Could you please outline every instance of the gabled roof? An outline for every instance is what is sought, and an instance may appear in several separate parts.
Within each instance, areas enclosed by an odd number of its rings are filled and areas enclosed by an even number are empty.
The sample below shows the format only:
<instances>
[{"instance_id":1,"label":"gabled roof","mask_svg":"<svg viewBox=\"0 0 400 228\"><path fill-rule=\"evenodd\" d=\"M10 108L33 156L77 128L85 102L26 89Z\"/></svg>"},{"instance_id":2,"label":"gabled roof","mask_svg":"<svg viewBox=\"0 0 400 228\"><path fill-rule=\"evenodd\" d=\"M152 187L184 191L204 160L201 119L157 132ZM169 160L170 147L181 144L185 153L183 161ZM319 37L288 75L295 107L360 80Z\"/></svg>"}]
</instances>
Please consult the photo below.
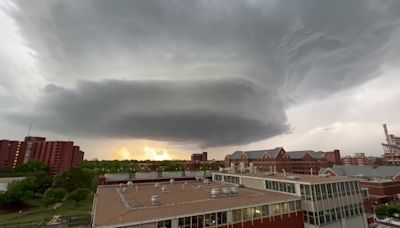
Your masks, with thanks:
<instances>
[{"instance_id":1,"label":"gabled roof","mask_svg":"<svg viewBox=\"0 0 400 228\"><path fill-rule=\"evenodd\" d=\"M244 153L241 151L235 151L234 153L230 155L230 159L240 159L241 157Z\"/></svg>"},{"instance_id":2,"label":"gabled roof","mask_svg":"<svg viewBox=\"0 0 400 228\"><path fill-rule=\"evenodd\" d=\"M265 150L244 151L235 151L231 156L230 154L230 159L240 159L243 154L249 159L262 159L265 153L267 156L273 159L276 158L276 157L283 148L281 147L277 147L277 148Z\"/></svg>"},{"instance_id":3,"label":"gabled roof","mask_svg":"<svg viewBox=\"0 0 400 228\"><path fill-rule=\"evenodd\" d=\"M304 151L289 151L287 152L289 156L293 159L301 159L307 154L308 154L313 158L318 159L322 159L324 157L324 153L320 151L318 152L317 152L310 150L306 150Z\"/></svg>"},{"instance_id":4,"label":"gabled roof","mask_svg":"<svg viewBox=\"0 0 400 228\"><path fill-rule=\"evenodd\" d=\"M356 166L336 165L333 167L329 169L333 171L334 172L339 176L356 176L366 178L380 178L387 179L387 178L391 179L396 176L400 173L400 167L398 166L379 166L375 167L369 166ZM324 173L327 169L320 169L320 174Z\"/></svg>"}]
</instances>

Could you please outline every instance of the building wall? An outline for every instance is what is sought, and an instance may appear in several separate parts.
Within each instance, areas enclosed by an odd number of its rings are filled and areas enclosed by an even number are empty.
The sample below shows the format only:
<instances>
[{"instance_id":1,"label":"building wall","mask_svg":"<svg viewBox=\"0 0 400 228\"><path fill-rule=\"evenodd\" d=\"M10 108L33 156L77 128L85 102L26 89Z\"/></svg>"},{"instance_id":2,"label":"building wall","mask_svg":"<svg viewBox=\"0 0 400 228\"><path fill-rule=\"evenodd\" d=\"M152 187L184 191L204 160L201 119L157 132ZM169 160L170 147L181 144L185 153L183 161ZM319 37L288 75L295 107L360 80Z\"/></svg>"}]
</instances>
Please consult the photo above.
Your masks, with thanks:
<instances>
[{"instance_id":1,"label":"building wall","mask_svg":"<svg viewBox=\"0 0 400 228\"><path fill-rule=\"evenodd\" d=\"M338 165L342 165L342 162L340 152L339 150L332 150L334 151L326 152L325 153L325 157L327 161L333 164Z\"/></svg>"},{"instance_id":2,"label":"building wall","mask_svg":"<svg viewBox=\"0 0 400 228\"><path fill-rule=\"evenodd\" d=\"M269 227L278 228L302 228L304 227L303 216L301 212L296 213L286 214L285 214L281 216L276 216L269 218L264 218L262 221L261 219L257 220L244 222L242 225L241 223L232 225L229 227L238 228L248 228L246 227L259 228ZM217 226L220 227L228 227L226 226Z\"/></svg>"},{"instance_id":3,"label":"building wall","mask_svg":"<svg viewBox=\"0 0 400 228\"><path fill-rule=\"evenodd\" d=\"M250 188L261 189L265 189L265 184L264 186L265 181L261 179L245 178L241 178L241 184Z\"/></svg>"},{"instance_id":4,"label":"building wall","mask_svg":"<svg viewBox=\"0 0 400 228\"><path fill-rule=\"evenodd\" d=\"M0 141L0 169L12 169L19 165L21 160L21 158L19 157L24 157L21 148L21 144L19 141L1 140Z\"/></svg>"},{"instance_id":5,"label":"building wall","mask_svg":"<svg viewBox=\"0 0 400 228\"><path fill-rule=\"evenodd\" d=\"M382 197L389 196L387 197L392 197L393 196L397 198L400 193L400 180L395 180L397 181L383 182L378 182L364 181L360 181L361 186L369 189L368 190L369 195Z\"/></svg>"},{"instance_id":6,"label":"building wall","mask_svg":"<svg viewBox=\"0 0 400 228\"><path fill-rule=\"evenodd\" d=\"M84 154L79 148L73 145L73 142L67 141L45 141L45 138L41 137L26 137L24 141L18 141L0 140L0 168L7 168L11 169L23 164L30 160L36 159L43 162L49 166L51 174L56 175L71 167L80 165L82 163Z\"/></svg>"}]
</instances>

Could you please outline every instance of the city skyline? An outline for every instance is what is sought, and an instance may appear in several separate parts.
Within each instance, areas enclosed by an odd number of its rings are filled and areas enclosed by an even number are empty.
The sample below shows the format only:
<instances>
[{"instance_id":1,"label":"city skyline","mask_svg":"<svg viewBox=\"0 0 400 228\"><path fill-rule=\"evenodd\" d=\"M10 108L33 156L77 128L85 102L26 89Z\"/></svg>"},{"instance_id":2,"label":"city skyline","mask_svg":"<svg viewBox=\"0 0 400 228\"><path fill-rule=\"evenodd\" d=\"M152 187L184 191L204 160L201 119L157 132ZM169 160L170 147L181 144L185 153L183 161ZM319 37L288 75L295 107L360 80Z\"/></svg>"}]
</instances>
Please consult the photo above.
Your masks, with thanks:
<instances>
[{"instance_id":1,"label":"city skyline","mask_svg":"<svg viewBox=\"0 0 400 228\"><path fill-rule=\"evenodd\" d=\"M391 134L400 135L400 110L398 106L400 98L400 69L398 59L400 52L400 1L297 1L293 3L271 1L130 1L126 2L90 1L44 1L40 4L24 1L0 1L0 25L2 32L0 47L0 139L20 140L27 135L29 124L33 125L31 135L45 137L51 140L70 140L76 142L85 152L85 159L188 159L192 153L207 151L210 159L221 159L237 150L269 149L281 146L288 150L340 151L344 155L360 152L378 157L383 154L382 143L386 140L381 124L386 123Z\"/></svg>"}]
</instances>

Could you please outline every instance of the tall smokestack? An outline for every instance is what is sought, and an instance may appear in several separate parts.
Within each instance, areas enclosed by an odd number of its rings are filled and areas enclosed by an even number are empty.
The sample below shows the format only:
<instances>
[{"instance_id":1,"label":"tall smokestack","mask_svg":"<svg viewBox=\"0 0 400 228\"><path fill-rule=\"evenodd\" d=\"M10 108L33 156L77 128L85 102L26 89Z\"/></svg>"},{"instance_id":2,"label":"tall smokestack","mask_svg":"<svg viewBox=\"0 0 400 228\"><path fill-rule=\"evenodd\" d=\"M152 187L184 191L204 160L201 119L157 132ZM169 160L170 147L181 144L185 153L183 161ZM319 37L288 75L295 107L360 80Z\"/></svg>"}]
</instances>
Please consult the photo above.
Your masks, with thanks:
<instances>
[{"instance_id":1,"label":"tall smokestack","mask_svg":"<svg viewBox=\"0 0 400 228\"><path fill-rule=\"evenodd\" d=\"M389 140L388 132L387 127L387 125L385 124L383 124L384 131L388 145L390 143Z\"/></svg>"}]
</instances>

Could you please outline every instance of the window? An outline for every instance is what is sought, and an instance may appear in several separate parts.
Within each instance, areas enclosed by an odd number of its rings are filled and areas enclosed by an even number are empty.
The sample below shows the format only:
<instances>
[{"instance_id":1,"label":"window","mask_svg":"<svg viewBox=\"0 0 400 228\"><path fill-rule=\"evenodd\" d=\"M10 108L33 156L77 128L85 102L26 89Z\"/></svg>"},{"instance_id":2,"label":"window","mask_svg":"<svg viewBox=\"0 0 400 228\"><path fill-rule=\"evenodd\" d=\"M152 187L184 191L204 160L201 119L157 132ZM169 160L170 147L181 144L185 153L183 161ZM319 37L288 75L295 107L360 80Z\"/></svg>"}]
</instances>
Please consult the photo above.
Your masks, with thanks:
<instances>
[{"instance_id":1,"label":"window","mask_svg":"<svg viewBox=\"0 0 400 228\"><path fill-rule=\"evenodd\" d=\"M227 213L226 211L224 212L218 212L217 215L217 220L218 224L226 224L227 222Z\"/></svg>"},{"instance_id":2,"label":"window","mask_svg":"<svg viewBox=\"0 0 400 228\"><path fill-rule=\"evenodd\" d=\"M246 209L242 209L243 213L243 221L251 220L252 218L252 208L244 208Z\"/></svg>"},{"instance_id":3,"label":"window","mask_svg":"<svg viewBox=\"0 0 400 228\"><path fill-rule=\"evenodd\" d=\"M261 206L256 207L252 208L252 210L253 218L256 219L261 218L261 210L262 212Z\"/></svg>"},{"instance_id":4,"label":"window","mask_svg":"<svg viewBox=\"0 0 400 228\"><path fill-rule=\"evenodd\" d=\"M171 228L171 220L163 220L165 221L160 221L157 223L157 227L160 228ZM141 225L142 227L144 226L142 225Z\"/></svg>"},{"instance_id":5,"label":"window","mask_svg":"<svg viewBox=\"0 0 400 228\"><path fill-rule=\"evenodd\" d=\"M238 210L234 210L232 211L233 221L234 223L241 222L241 209L236 209Z\"/></svg>"},{"instance_id":6,"label":"window","mask_svg":"<svg viewBox=\"0 0 400 228\"><path fill-rule=\"evenodd\" d=\"M262 216L264 217L269 216L269 206L267 205L263 205L262 208Z\"/></svg>"}]
</instances>

